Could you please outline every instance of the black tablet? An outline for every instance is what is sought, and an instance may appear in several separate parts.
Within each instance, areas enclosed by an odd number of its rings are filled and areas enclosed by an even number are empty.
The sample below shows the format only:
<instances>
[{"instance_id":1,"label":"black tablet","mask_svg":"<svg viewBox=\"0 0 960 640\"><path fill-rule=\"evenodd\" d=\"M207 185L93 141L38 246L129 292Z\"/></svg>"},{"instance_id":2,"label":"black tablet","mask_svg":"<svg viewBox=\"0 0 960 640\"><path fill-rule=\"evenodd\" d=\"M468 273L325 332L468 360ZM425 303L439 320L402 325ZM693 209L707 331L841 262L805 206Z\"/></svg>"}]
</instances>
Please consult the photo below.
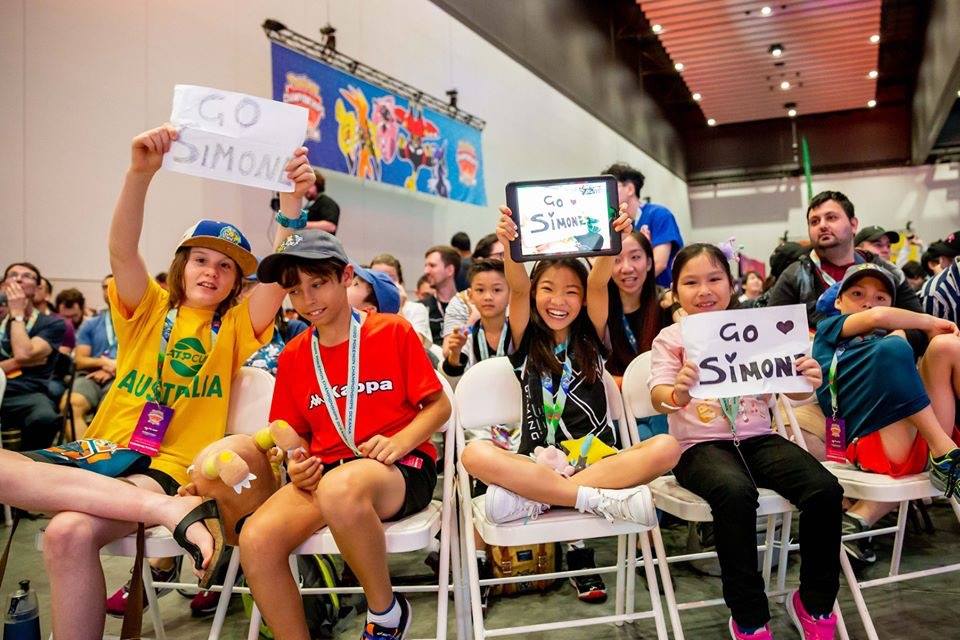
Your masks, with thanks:
<instances>
[{"instance_id":1,"label":"black tablet","mask_svg":"<svg viewBox=\"0 0 960 640\"><path fill-rule=\"evenodd\" d=\"M554 257L582 257L619 254L621 250L621 237L612 228L619 205L616 179L611 175L592 177L556 179L533 181L511 182L506 187L506 200L518 229L518 238L510 243L511 257L516 261L531 261Z\"/></svg>"}]
</instances>

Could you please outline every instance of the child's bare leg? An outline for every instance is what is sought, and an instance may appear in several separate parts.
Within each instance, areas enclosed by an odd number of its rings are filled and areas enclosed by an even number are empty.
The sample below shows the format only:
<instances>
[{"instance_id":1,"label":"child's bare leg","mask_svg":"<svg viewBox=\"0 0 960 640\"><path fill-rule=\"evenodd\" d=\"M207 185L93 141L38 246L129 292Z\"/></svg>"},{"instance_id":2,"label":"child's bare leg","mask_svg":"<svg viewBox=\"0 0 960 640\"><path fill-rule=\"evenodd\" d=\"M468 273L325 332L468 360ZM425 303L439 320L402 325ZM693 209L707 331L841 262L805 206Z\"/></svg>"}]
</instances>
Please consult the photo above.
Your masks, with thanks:
<instances>
[{"instance_id":1,"label":"child's bare leg","mask_svg":"<svg viewBox=\"0 0 960 640\"><path fill-rule=\"evenodd\" d=\"M953 430L953 424L945 425L938 420L931 405L902 421L909 423L927 443L932 456L937 457L942 456L957 447L951 437ZM888 434L887 431L893 424L880 431L885 450L893 460L903 460L912 440L901 433L892 432Z\"/></svg>"},{"instance_id":2,"label":"child's bare leg","mask_svg":"<svg viewBox=\"0 0 960 640\"><path fill-rule=\"evenodd\" d=\"M600 461L569 479L546 466L535 463L527 457L505 451L486 441L473 441L464 450L462 459L464 466L470 474L488 484L496 484L532 500L549 504L568 507L576 506L579 485L600 488L625 488L648 482L671 468L679 457L679 446L671 436L658 435L636 446Z\"/></svg>"},{"instance_id":3,"label":"child's bare leg","mask_svg":"<svg viewBox=\"0 0 960 640\"><path fill-rule=\"evenodd\" d=\"M67 511L84 513L101 518L126 522L142 522L147 526L163 525L172 531L189 511L200 503L199 497L172 497L141 488L123 480L104 476L84 470L34 461L16 452L0 449L0 502L28 510L52 513ZM213 548L213 540L202 523L196 523L188 529L187 538L199 546L205 559L209 557Z\"/></svg>"},{"instance_id":4,"label":"child's bare leg","mask_svg":"<svg viewBox=\"0 0 960 640\"><path fill-rule=\"evenodd\" d=\"M940 335L932 339L919 367L921 378L931 401L931 406L938 422L946 434L951 434L956 423L956 400L960 395L960 338L952 335Z\"/></svg>"},{"instance_id":5,"label":"child's bare leg","mask_svg":"<svg viewBox=\"0 0 960 640\"><path fill-rule=\"evenodd\" d=\"M298 587L289 568L288 560L291 552L325 524L313 495L288 484L271 496L245 523L241 531L239 551L244 574L262 614L278 640L309 640L309 633Z\"/></svg>"},{"instance_id":6,"label":"child's bare leg","mask_svg":"<svg viewBox=\"0 0 960 640\"><path fill-rule=\"evenodd\" d=\"M584 486L615 489L626 488L648 483L673 468L680 456L680 446L674 437L665 434L656 435L613 456L608 457L593 464L571 478L574 483Z\"/></svg>"},{"instance_id":7,"label":"child's bare leg","mask_svg":"<svg viewBox=\"0 0 960 640\"><path fill-rule=\"evenodd\" d=\"M898 503L882 502L878 502L859 500L852 505L847 511L847 513L858 516L867 526L872 526L884 516L896 508Z\"/></svg>"},{"instance_id":8,"label":"child's bare leg","mask_svg":"<svg viewBox=\"0 0 960 640\"><path fill-rule=\"evenodd\" d=\"M346 562L351 568L362 586L370 611L386 611L393 601L382 521L396 514L403 506L405 494L405 480L396 466L383 464L375 460L364 459L346 463L324 474L316 491L316 500Z\"/></svg>"}]
</instances>

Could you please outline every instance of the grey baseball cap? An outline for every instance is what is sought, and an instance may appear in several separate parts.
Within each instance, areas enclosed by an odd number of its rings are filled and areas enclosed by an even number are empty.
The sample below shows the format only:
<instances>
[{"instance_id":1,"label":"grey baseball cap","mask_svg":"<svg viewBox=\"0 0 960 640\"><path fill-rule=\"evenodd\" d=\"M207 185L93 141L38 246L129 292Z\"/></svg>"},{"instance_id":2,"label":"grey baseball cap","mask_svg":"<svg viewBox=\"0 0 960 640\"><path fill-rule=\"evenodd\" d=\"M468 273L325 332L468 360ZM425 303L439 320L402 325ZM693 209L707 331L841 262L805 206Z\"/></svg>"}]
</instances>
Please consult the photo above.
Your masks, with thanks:
<instances>
[{"instance_id":1,"label":"grey baseball cap","mask_svg":"<svg viewBox=\"0 0 960 640\"><path fill-rule=\"evenodd\" d=\"M277 248L276 252L265 257L261 261L257 270L257 279L263 283L272 283L277 282L282 272L292 258L298 258L308 260L337 260L345 265L351 263L339 241L335 236L324 231L316 229L303 229L292 234Z\"/></svg>"},{"instance_id":2,"label":"grey baseball cap","mask_svg":"<svg viewBox=\"0 0 960 640\"><path fill-rule=\"evenodd\" d=\"M847 269L837 292L837 297L858 281L867 277L873 277L882 283L891 296L892 300L896 299L897 286L893 276L884 268L878 265L868 262L854 265Z\"/></svg>"}]
</instances>

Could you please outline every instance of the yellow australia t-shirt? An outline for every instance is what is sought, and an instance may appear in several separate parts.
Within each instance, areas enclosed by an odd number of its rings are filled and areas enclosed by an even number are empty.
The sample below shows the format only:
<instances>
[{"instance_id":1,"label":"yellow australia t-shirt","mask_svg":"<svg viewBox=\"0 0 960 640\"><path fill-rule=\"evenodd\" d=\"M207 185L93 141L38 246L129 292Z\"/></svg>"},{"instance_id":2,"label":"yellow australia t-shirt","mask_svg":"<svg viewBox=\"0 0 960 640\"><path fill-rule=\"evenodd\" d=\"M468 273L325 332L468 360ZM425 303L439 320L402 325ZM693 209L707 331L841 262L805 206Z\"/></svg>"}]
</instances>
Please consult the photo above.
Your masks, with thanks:
<instances>
[{"instance_id":1,"label":"yellow australia t-shirt","mask_svg":"<svg viewBox=\"0 0 960 640\"><path fill-rule=\"evenodd\" d=\"M186 470L200 450L225 434L232 378L245 361L272 337L273 324L259 336L255 335L250 318L248 302L244 300L223 315L214 346L211 329L214 313L180 306L167 347L162 374L160 395L163 403L174 410L172 421L164 436L158 455L152 459L151 466L169 475L182 485L188 481ZM118 343L116 378L84 437L106 439L126 447L131 438L145 404L153 401L161 334L168 310L168 293L150 278L146 292L135 310L124 309L112 281L108 291Z\"/></svg>"}]
</instances>

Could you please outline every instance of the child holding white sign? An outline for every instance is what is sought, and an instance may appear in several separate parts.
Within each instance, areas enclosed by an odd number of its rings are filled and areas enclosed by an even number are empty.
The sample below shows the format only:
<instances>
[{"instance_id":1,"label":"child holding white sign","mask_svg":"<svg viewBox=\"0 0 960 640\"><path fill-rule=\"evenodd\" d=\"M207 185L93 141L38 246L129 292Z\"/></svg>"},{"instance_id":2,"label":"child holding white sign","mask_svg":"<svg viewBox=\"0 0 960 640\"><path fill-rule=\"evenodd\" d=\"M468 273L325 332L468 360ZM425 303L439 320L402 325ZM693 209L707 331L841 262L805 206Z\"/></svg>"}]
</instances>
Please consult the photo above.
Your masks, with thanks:
<instances>
[{"instance_id":1,"label":"child holding white sign","mask_svg":"<svg viewBox=\"0 0 960 640\"><path fill-rule=\"evenodd\" d=\"M683 452L673 472L679 484L707 500L712 510L724 599L732 614L728 626L733 639L768 640L772 637L768 624L770 614L763 580L756 563L756 517L759 487L773 489L800 509L801 554L800 589L787 596L787 611L804 638L834 638L836 616L831 612L839 586L839 558L842 491L835 477L801 447L772 432L766 395L706 400L693 399L689 392L699 381L698 365L686 359L679 323L663 329L652 344L652 373L649 383L653 405L668 416L670 433L678 439ZM678 252L672 268L673 294L687 315L727 310L734 292L733 280L726 257L715 245L693 244ZM820 366L811 357L800 357L794 365L816 390L822 382Z\"/></svg>"},{"instance_id":2,"label":"child holding white sign","mask_svg":"<svg viewBox=\"0 0 960 640\"><path fill-rule=\"evenodd\" d=\"M510 357L524 391L519 453L508 452L486 441L472 441L464 451L462 461L469 474L489 485L484 503L488 520L497 523L537 516L552 505L572 507L608 518L632 521L653 526L657 520L644 484L671 469L679 453L673 437L659 435L628 450L616 452L620 445L616 432L609 424L603 373L603 357L605 350L588 314L587 273L582 261L570 258L538 261L530 275L505 252L504 266L510 290L508 321L515 352ZM537 446L563 446L567 453L577 452L589 465L568 478L548 466L534 463L530 457ZM502 207L496 234L504 247L517 238L517 228L507 207ZM613 227L619 232L630 229L631 221L623 211ZM589 437L589 450L583 453L582 446Z\"/></svg>"}]
</instances>

